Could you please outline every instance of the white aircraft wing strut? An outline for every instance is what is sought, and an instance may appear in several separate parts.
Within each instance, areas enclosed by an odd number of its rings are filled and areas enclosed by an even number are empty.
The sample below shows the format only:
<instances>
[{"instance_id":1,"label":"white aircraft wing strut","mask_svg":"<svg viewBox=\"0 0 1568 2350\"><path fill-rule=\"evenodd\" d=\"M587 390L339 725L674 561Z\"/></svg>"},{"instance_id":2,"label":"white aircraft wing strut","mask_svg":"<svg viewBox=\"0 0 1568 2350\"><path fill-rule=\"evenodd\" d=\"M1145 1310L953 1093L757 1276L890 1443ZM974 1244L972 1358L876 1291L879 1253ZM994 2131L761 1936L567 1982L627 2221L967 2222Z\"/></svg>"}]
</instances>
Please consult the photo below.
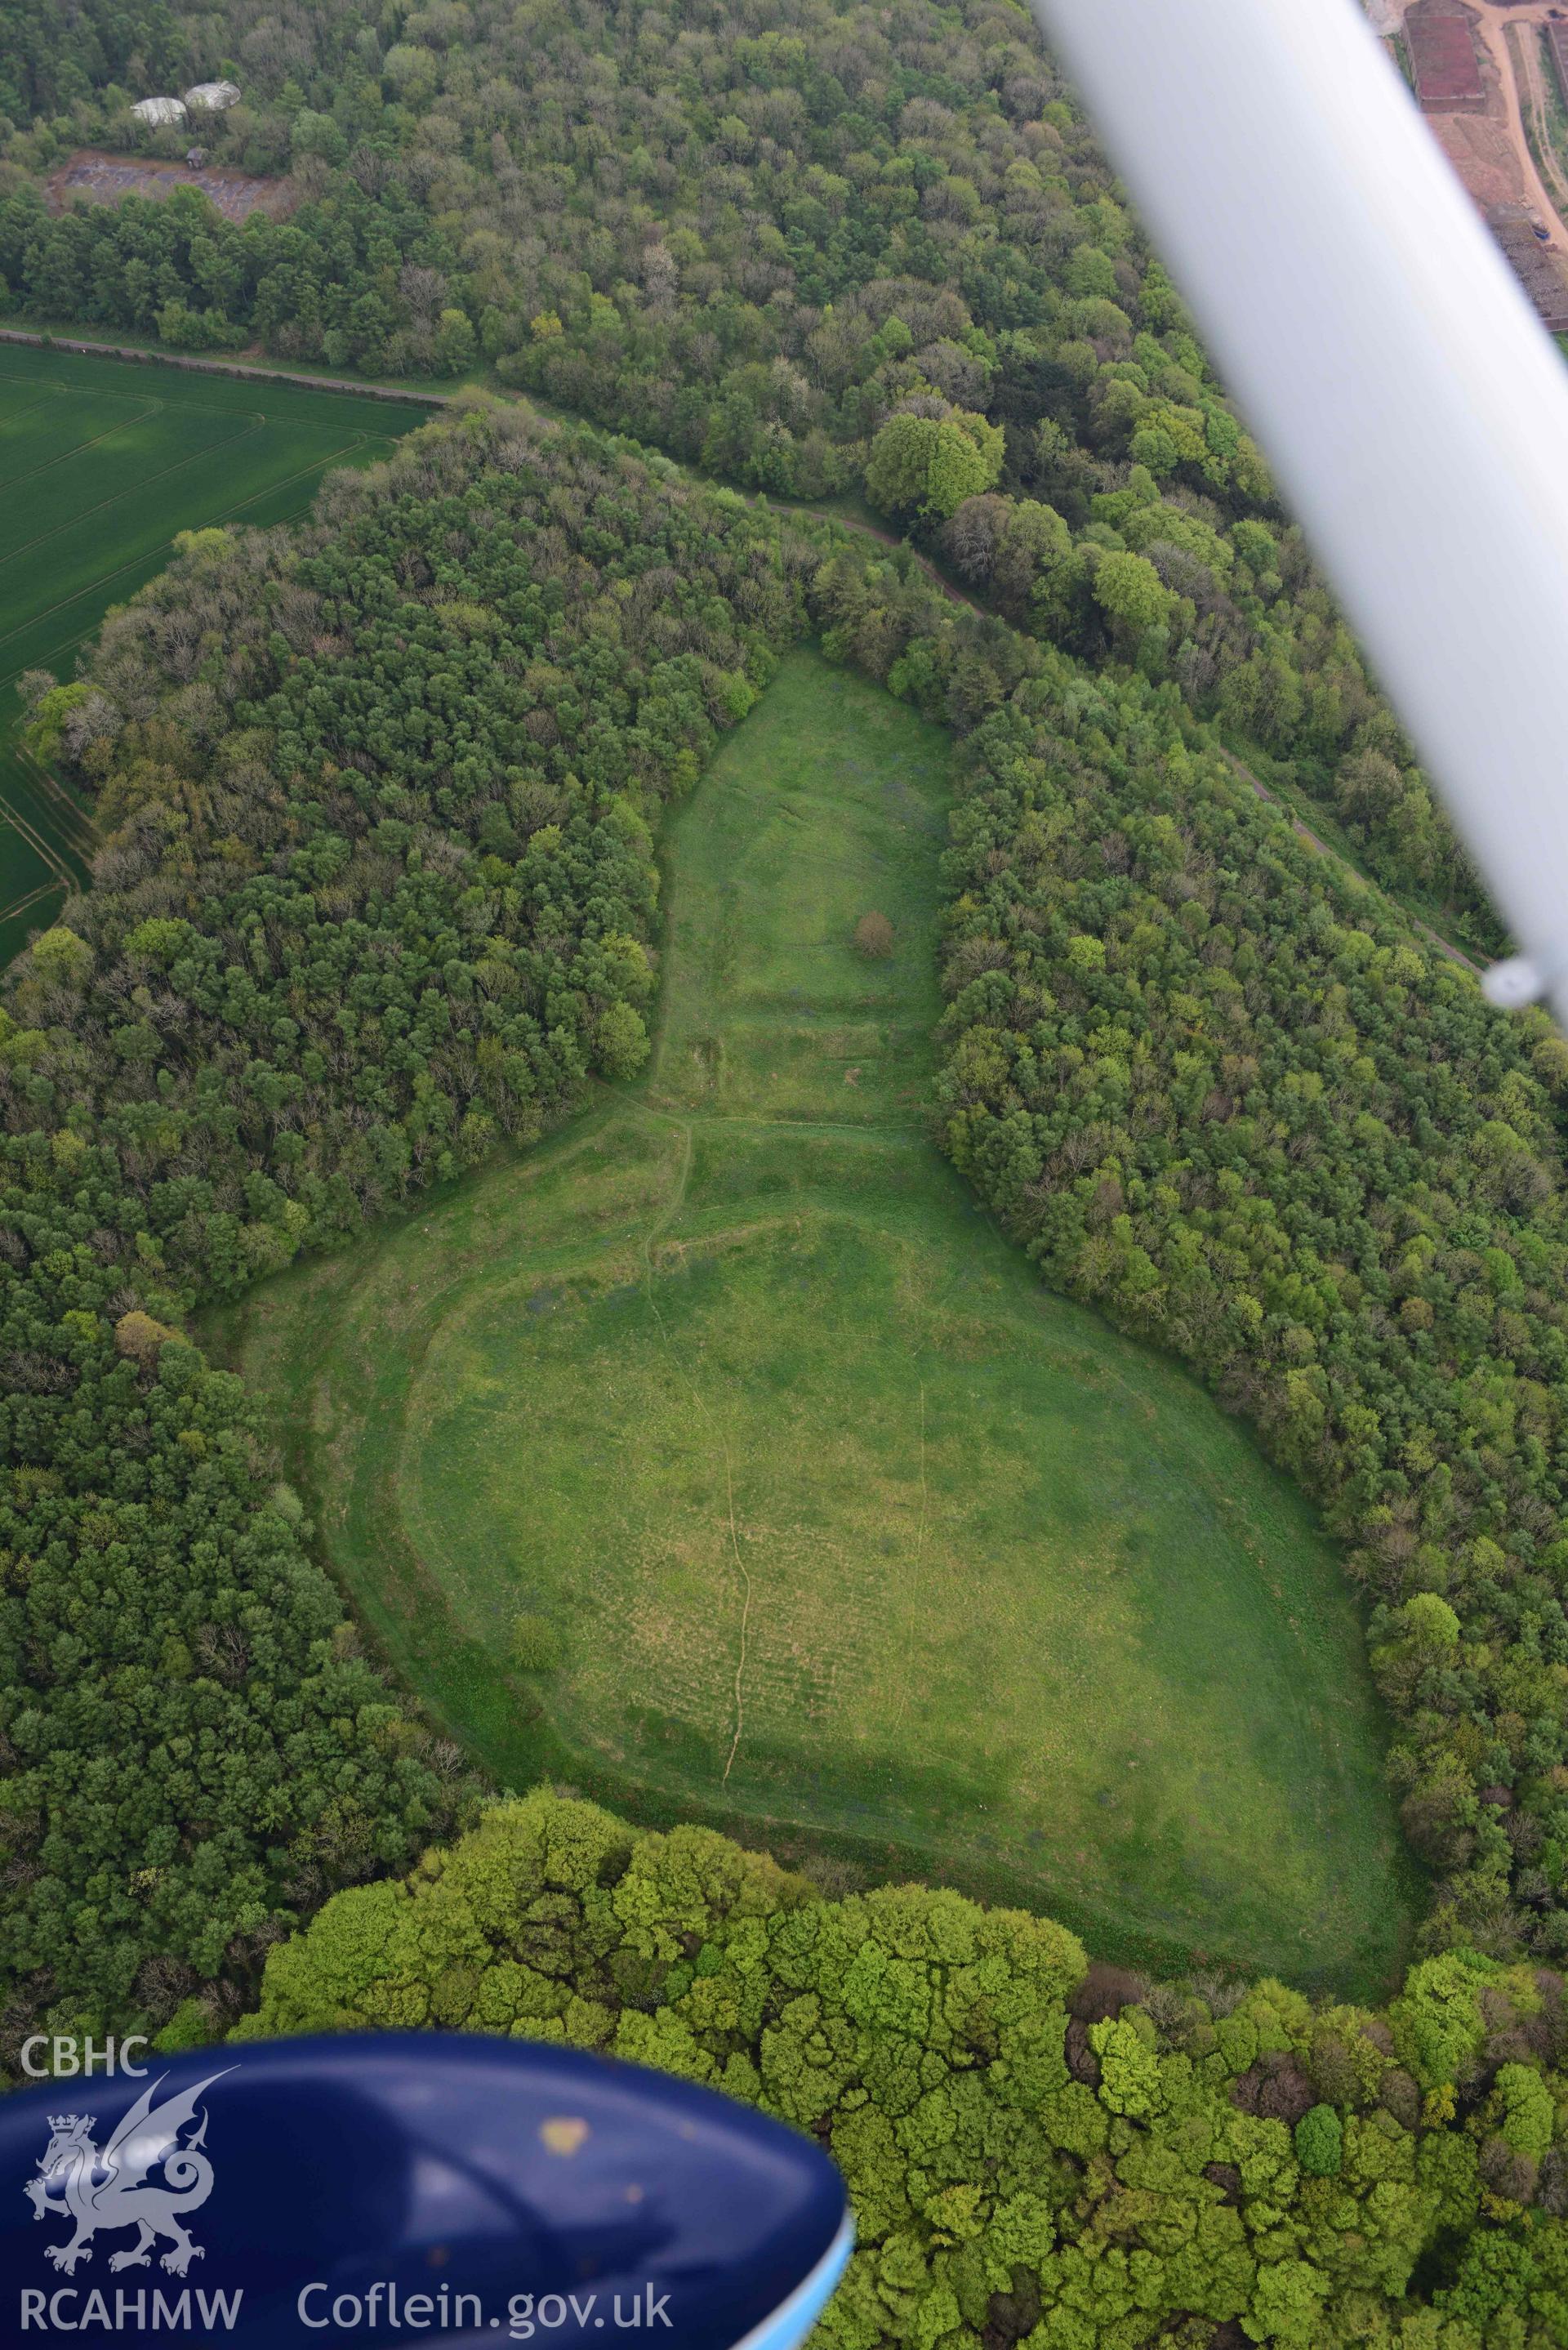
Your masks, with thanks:
<instances>
[{"instance_id":1,"label":"white aircraft wing strut","mask_svg":"<svg viewBox=\"0 0 1568 2350\"><path fill-rule=\"evenodd\" d=\"M1117 164L1524 953L1488 975L1493 1001L1519 1003L1545 994L1568 1020L1568 369L1354 0L1032 0L1047 38L1082 89Z\"/></svg>"}]
</instances>

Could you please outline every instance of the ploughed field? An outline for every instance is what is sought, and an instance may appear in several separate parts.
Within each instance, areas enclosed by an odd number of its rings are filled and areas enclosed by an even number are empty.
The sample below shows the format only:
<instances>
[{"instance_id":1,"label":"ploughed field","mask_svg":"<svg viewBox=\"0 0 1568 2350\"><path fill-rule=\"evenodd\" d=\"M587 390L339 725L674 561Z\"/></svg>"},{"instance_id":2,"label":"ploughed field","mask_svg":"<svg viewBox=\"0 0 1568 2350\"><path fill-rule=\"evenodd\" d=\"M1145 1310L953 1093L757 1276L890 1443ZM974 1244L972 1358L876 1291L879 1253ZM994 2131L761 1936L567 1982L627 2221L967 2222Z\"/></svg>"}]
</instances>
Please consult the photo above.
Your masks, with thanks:
<instances>
[{"instance_id":1,"label":"ploughed field","mask_svg":"<svg viewBox=\"0 0 1568 2350\"><path fill-rule=\"evenodd\" d=\"M1358 1991L1384 1981L1404 1945L1411 1890L1381 1776L1381 1728L1340 1563L1297 1492L1181 1372L1050 1292L977 1210L924 1135L949 741L887 695L797 653L669 827L662 1028L649 1079L611 1095L555 1142L423 1201L400 1226L256 1291L221 1334L231 1356L271 1402L332 1565L412 1686L504 1782L559 1778L654 1816L710 1817L790 1851L839 1852L879 1876L922 1873L1053 1912L1106 1952L1167 1960L1229 1959ZM867 961L852 941L867 912L892 924L892 954Z\"/></svg>"},{"instance_id":2,"label":"ploughed field","mask_svg":"<svg viewBox=\"0 0 1568 2350\"><path fill-rule=\"evenodd\" d=\"M74 677L77 651L107 614L166 567L176 533L223 522L272 525L306 513L325 471L388 454L396 438L429 415L421 408L0 343L0 965L56 918L67 889L81 884L93 845L85 807L21 750L16 681L26 669L47 669L64 682Z\"/></svg>"}]
</instances>

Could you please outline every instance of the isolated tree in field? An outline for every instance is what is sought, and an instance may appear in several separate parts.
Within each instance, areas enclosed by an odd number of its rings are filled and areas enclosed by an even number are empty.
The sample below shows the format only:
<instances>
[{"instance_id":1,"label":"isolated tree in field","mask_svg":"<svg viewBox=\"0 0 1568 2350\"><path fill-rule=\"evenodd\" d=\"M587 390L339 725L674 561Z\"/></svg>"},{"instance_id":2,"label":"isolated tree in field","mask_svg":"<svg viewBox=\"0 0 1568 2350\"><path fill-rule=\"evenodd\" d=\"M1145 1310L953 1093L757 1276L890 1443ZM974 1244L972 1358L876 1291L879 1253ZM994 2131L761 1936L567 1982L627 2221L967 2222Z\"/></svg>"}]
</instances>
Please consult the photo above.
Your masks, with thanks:
<instances>
[{"instance_id":1,"label":"isolated tree in field","mask_svg":"<svg viewBox=\"0 0 1568 2350\"><path fill-rule=\"evenodd\" d=\"M856 924L853 938L855 951L867 961L885 961L891 957L895 944L895 935L892 924L887 916L872 910L863 914Z\"/></svg>"}]
</instances>

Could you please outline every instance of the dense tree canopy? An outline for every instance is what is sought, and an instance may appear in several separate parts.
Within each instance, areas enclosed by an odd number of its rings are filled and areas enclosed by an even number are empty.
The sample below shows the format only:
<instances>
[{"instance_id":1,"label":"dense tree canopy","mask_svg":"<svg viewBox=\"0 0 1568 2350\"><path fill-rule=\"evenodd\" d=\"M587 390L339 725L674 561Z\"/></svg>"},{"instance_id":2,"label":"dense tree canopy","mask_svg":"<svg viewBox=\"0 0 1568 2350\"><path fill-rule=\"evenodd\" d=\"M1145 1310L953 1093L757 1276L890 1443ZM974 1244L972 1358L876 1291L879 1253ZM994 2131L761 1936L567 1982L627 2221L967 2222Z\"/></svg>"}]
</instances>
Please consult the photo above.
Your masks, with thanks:
<instances>
[{"instance_id":1,"label":"dense tree canopy","mask_svg":"<svg viewBox=\"0 0 1568 2350\"><path fill-rule=\"evenodd\" d=\"M90 114L105 88L123 88L139 98L148 83L166 88L179 78L191 52L189 28L180 24L166 0L0 0L0 114L15 126L81 109Z\"/></svg>"},{"instance_id":2,"label":"dense tree canopy","mask_svg":"<svg viewBox=\"0 0 1568 2350\"><path fill-rule=\"evenodd\" d=\"M758 2103L821 2139L843 2168L857 2214L858 2249L817 2338L842 2350L906 2344L955 2350L1143 2350L1148 2345L1271 2345L1281 2350L1546 2350L1568 2324L1568 2168L1554 2138L1568 2094L1568 2005L1557 1973L1449 1956L1418 1965L1387 2012L1312 2003L1279 1982L1158 1984L1088 1961L1074 1937L1048 1921L912 1886L831 1898L706 1829L639 1835L592 1806L543 1794L494 1808L461 1845L428 1855L411 1877L344 1892L268 1960L260 2006L238 2035L432 2025L560 2041L654 2064Z\"/></svg>"},{"instance_id":3,"label":"dense tree canopy","mask_svg":"<svg viewBox=\"0 0 1568 2350\"><path fill-rule=\"evenodd\" d=\"M1568 1243L1561 1143L1568 1048L1543 1013L1507 1020L1388 903L1301 839L1226 766L1168 686L1109 682L940 602L919 577L853 553L830 556L812 583L826 643L964 733L965 754L950 850L938 1139L1052 1280L1193 1364L1321 1501L1370 1600L1374 1668L1399 1726L1391 1762L1410 1840L1438 1878L1429 1937L1556 1958L1568 1950Z\"/></svg>"},{"instance_id":4,"label":"dense tree canopy","mask_svg":"<svg viewBox=\"0 0 1568 2350\"><path fill-rule=\"evenodd\" d=\"M1489 941L1496 932L1471 873L1277 499L1261 456L1217 388L1176 296L1024 9L1010 1L742 0L603 9L585 0L445 0L424 9L273 7L272 0L171 0L68 12L55 0L58 40L27 39L0 200L0 276L34 314L155 333L186 348L262 341L278 356L397 375L459 374L475 365L745 486L813 499L861 483L903 523L949 531L951 558L1021 626L1178 683L1189 706L1296 767L1382 878L1462 909ZM292 215L227 224L196 195L51 220L30 173L83 137L182 153L189 134L135 127L127 100L220 68L239 78L243 104L201 127L216 160L291 175ZM1026 556L1043 514L1073 541L1073 565Z\"/></svg>"},{"instance_id":5,"label":"dense tree canopy","mask_svg":"<svg viewBox=\"0 0 1568 2350\"><path fill-rule=\"evenodd\" d=\"M194 534L172 570L106 626L85 682L24 680L41 736L96 789L105 834L91 888L13 971L0 1018L0 1843L9 1883L0 1947L14 2036L36 2010L158 2015L192 1981L243 1970L278 1918L337 1882L394 1865L452 1817L462 1775L359 1660L329 1586L304 1555L298 1504L273 1482L237 1382L211 1370L175 1329L198 1298L233 1290L511 1138L530 1139L578 1099L591 1070L630 1076L645 1055L656 882L649 822L752 700L796 612L773 524L590 442L535 434L515 411L427 432L378 477L341 476L303 533Z\"/></svg>"},{"instance_id":6,"label":"dense tree canopy","mask_svg":"<svg viewBox=\"0 0 1568 2350\"><path fill-rule=\"evenodd\" d=\"M36 707L97 793L109 840L67 930L35 949L15 987L5 1054L28 1125L43 1106L135 1196L147 1260L176 1288L230 1289L400 1196L406 1185L471 1165L500 1133L530 1139L571 1103L607 1049L623 1075L641 1062L656 886L649 826L664 795L693 779L719 729L744 713L794 612L771 524L687 493L669 475L531 429L515 410L416 437L380 478L339 477L305 535L195 533L175 569L104 628L84 702L62 716L48 687Z\"/></svg>"},{"instance_id":7,"label":"dense tree canopy","mask_svg":"<svg viewBox=\"0 0 1568 2350\"><path fill-rule=\"evenodd\" d=\"M1489 1012L1473 980L1298 839L1185 732L1171 702L1056 678L1026 684L973 730L952 851L940 1130L944 1146L1052 1279L1196 1366L1324 1503L1371 1598L1375 1669L1401 1725L1392 1762L1411 1840L1440 1877L1436 1928L1503 1949L1568 1950L1568 1622L1563 1608L1568 1465L1568 1256L1560 1140L1568 1049L1542 1015L1508 1023Z\"/></svg>"},{"instance_id":8,"label":"dense tree canopy","mask_svg":"<svg viewBox=\"0 0 1568 2350\"><path fill-rule=\"evenodd\" d=\"M938 594L911 555L690 484L668 461L482 404L417 434L375 473L336 478L300 532L195 534L171 571L110 620L78 681L25 680L37 742L97 792L105 837L93 883L9 974L1 1017L0 1819L7 2031L42 2011L210 2032L299 1912L360 1881L269 1965L264 2026L403 2019L560 2031L712 2077L826 2132L855 2182L867 2248L835 2321L855 2343L1096 2345L1384 2342L1441 2350L1526 2350L1563 2334L1561 1960L1568 1947L1568 1620L1563 1614L1566 1241L1559 1135L1568 1050L1542 1016L1506 1020L1386 901L1316 855L1231 774L1171 680L1100 674ZM656 973L655 824L803 629L963 737L963 782L950 854L940 1139L1049 1277L1195 1364L1321 1498L1366 1589L1408 1832L1438 1877L1423 1958L1386 2015L1316 2010L1288 1990L1108 1985L1058 1929L922 1892L827 1902L692 1832L645 1846L593 1814L498 1813L456 1859L368 1887L469 1815L462 1769L362 1661L239 1390L181 1335L188 1311L561 1117L599 1074L635 1074ZM1075 559L1048 519L983 519L1049 571ZM1136 623L1139 571L1109 592Z\"/></svg>"},{"instance_id":9,"label":"dense tree canopy","mask_svg":"<svg viewBox=\"0 0 1568 2350\"><path fill-rule=\"evenodd\" d=\"M1355 891L1222 768L1169 684L1108 682L940 598L912 561L684 484L670 467L491 408L419 433L379 474L331 486L317 526L296 536L198 534L174 570L111 623L78 689L28 681L43 725L98 789L109 836L92 889L13 974L0 1055L15 1212L71 1208L114 1310L71 1332L107 1364L126 1312L173 1323L197 1295L232 1289L569 1109L589 1072L635 1074L654 979L651 825L768 676L774 649L803 627L967 737L966 796L954 822L940 1139L1052 1278L1196 1364L1324 1501L1373 1600L1375 1664L1400 1726L1394 1761L1411 1839L1440 1877L1431 1938L1556 1958L1568 1949L1568 1622L1563 1611L1564 1235L1556 1123L1568 1053L1542 1018L1502 1020L1375 894ZM78 1374L29 1320L14 1384L36 1388L19 1465L52 1475ZM28 1815L27 1870L47 1829L47 1804Z\"/></svg>"}]
</instances>

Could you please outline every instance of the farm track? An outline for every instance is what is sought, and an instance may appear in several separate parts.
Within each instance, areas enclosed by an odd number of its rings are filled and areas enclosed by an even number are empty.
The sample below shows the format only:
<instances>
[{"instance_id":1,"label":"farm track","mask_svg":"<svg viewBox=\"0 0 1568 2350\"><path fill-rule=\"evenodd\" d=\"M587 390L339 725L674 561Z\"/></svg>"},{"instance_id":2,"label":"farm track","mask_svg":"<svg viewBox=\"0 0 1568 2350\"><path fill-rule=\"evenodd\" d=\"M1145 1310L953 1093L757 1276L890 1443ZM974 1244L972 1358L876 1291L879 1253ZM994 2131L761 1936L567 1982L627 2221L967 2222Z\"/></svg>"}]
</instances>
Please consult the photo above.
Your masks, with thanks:
<instances>
[{"instance_id":1,"label":"farm track","mask_svg":"<svg viewBox=\"0 0 1568 2350\"><path fill-rule=\"evenodd\" d=\"M1478 35L1496 71L1503 103L1503 120L1529 201L1534 203L1552 230L1555 244L1568 251L1568 221L1545 182L1532 150L1526 129L1513 49L1509 36L1511 30L1529 27L1535 36L1538 50L1540 28L1549 21L1551 8L1558 0L1532 0L1532 5L1501 10L1481 0L1476 13Z\"/></svg>"},{"instance_id":2,"label":"farm track","mask_svg":"<svg viewBox=\"0 0 1568 2350\"><path fill-rule=\"evenodd\" d=\"M1559 227L1568 221L1568 179L1552 138L1551 126L1552 100L1549 81L1552 70L1544 57L1542 27L1529 23L1509 24L1505 28L1514 65L1516 88L1529 99L1529 130L1533 131L1532 154L1552 182Z\"/></svg>"}]
</instances>

